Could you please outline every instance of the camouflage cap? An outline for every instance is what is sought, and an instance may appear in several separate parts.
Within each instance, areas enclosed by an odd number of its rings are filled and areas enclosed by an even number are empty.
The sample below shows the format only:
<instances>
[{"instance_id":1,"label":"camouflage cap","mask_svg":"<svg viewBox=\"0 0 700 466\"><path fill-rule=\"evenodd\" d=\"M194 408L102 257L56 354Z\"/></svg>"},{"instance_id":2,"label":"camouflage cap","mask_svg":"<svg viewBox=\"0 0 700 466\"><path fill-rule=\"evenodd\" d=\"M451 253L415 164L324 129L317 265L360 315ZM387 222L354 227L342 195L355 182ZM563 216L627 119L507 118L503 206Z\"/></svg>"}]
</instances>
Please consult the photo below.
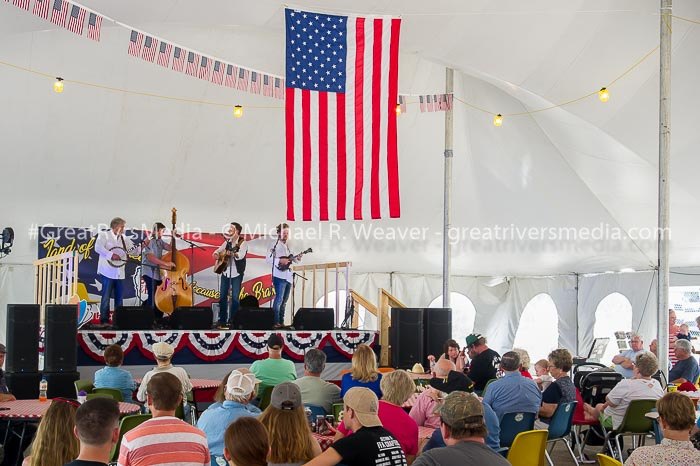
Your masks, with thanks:
<instances>
[{"instance_id":1,"label":"camouflage cap","mask_svg":"<svg viewBox=\"0 0 700 466\"><path fill-rule=\"evenodd\" d=\"M449 426L454 429L460 430L472 424L484 424L484 410L481 401L475 396L466 392L460 391L454 391L446 397L443 404L440 409L440 416L442 421Z\"/></svg>"}]
</instances>

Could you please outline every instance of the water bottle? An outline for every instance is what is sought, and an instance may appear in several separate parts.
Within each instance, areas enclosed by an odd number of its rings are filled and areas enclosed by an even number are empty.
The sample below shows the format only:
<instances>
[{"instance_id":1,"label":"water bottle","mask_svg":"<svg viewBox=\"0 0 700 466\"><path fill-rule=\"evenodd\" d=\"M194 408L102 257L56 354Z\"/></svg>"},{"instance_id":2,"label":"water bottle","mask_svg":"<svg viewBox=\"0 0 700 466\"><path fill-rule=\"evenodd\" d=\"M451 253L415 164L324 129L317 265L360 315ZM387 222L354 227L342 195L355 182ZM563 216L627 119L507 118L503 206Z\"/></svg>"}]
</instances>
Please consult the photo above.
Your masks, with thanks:
<instances>
[{"instance_id":1,"label":"water bottle","mask_svg":"<svg viewBox=\"0 0 700 466\"><path fill-rule=\"evenodd\" d=\"M42 377L39 387L39 402L43 402L47 401L47 397L48 383L45 377Z\"/></svg>"}]
</instances>

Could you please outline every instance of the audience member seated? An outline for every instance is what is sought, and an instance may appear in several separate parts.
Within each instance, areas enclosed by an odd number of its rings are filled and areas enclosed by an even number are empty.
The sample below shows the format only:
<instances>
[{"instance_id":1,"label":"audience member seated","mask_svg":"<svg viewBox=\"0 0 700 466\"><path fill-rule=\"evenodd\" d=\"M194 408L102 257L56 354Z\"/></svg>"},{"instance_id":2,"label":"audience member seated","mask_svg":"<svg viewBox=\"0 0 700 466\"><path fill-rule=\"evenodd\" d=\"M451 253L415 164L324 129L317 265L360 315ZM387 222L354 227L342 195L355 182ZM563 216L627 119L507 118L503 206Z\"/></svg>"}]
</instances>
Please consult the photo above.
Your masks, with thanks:
<instances>
[{"instance_id":1,"label":"audience member seated","mask_svg":"<svg viewBox=\"0 0 700 466\"><path fill-rule=\"evenodd\" d=\"M168 372L160 372L151 376L146 387L146 403L153 417L123 435L118 462L119 466L149 466L175 464L181 464L210 466L210 455L205 434L199 429L175 417L175 411L183 402L183 387L179 378Z\"/></svg>"},{"instance_id":2,"label":"audience member seated","mask_svg":"<svg viewBox=\"0 0 700 466\"><path fill-rule=\"evenodd\" d=\"M696 360L692 355L692 345L688 340L680 339L675 342L675 353L677 361L669 373L669 379L670 383L681 384L686 381L695 384L700 374L700 368Z\"/></svg>"},{"instance_id":3,"label":"audience member seated","mask_svg":"<svg viewBox=\"0 0 700 466\"><path fill-rule=\"evenodd\" d=\"M268 460L268 466L278 466L282 465L289 466L301 465L321 454L321 449L318 443L312 435L304 410L299 389L293 382L283 382L273 387L270 404L260 416L259 420L266 428L269 436L271 449Z\"/></svg>"},{"instance_id":4,"label":"audience member seated","mask_svg":"<svg viewBox=\"0 0 700 466\"><path fill-rule=\"evenodd\" d=\"M690 332L688 324L683 324L679 325L679 333L676 334L677 339L684 339L688 341L692 341L691 340Z\"/></svg>"},{"instance_id":5,"label":"audience member seated","mask_svg":"<svg viewBox=\"0 0 700 466\"><path fill-rule=\"evenodd\" d=\"M378 415L383 427L391 433L399 442L410 464L418 452L418 425L405 411L402 406L415 391L415 384L408 373L402 370L397 370L384 375L381 381L381 389L384 397L379 401ZM336 440L348 435L352 432L345 424L341 423L338 427L338 432L336 436Z\"/></svg>"},{"instance_id":6,"label":"audience member seated","mask_svg":"<svg viewBox=\"0 0 700 466\"><path fill-rule=\"evenodd\" d=\"M321 379L321 375L325 367L326 359L326 355L323 351L313 348L306 352L304 359L304 376L293 382L300 388L303 403L321 406L328 413L332 413L332 404L341 402L340 392L340 388L334 384Z\"/></svg>"},{"instance_id":7,"label":"audience member seated","mask_svg":"<svg viewBox=\"0 0 700 466\"><path fill-rule=\"evenodd\" d=\"M244 374L235 369L228 377L225 393L225 400L222 404L213 405L203 412L197 423L197 427L206 434L209 449L212 459L212 466L218 466L216 459L223 457L224 441L224 435L228 426L240 417L257 417L261 412L257 407L249 404L256 396L255 388L256 380L253 374Z\"/></svg>"},{"instance_id":8,"label":"audience member seated","mask_svg":"<svg viewBox=\"0 0 700 466\"><path fill-rule=\"evenodd\" d=\"M435 412L440 398L443 393L432 387L425 390L418 396L409 413L410 417L415 421L418 426L424 426L436 429L440 428L440 421L439 414ZM455 364L448 359L442 358L436 362L434 368L435 378L441 380L446 380L451 372L455 371Z\"/></svg>"},{"instance_id":9,"label":"audience member seated","mask_svg":"<svg viewBox=\"0 0 700 466\"><path fill-rule=\"evenodd\" d=\"M40 422L33 441L27 450L23 465L38 466L61 466L75 459L78 455L80 446L78 439L74 433L76 412L80 404L76 401L63 398L54 398Z\"/></svg>"},{"instance_id":10,"label":"audience member seated","mask_svg":"<svg viewBox=\"0 0 700 466\"><path fill-rule=\"evenodd\" d=\"M257 360L251 365L250 370L260 381L259 392L262 395L268 387L273 387L283 382L296 380L296 370L293 362L282 358L282 351L284 344L284 340L279 334L273 333L268 339L267 345L268 349L268 358L263 360Z\"/></svg>"},{"instance_id":11,"label":"audience member seated","mask_svg":"<svg viewBox=\"0 0 700 466\"><path fill-rule=\"evenodd\" d=\"M215 393L213 396L214 403L211 404L208 408L219 406L225 401L226 397L226 390L227 386L228 378L233 371L231 371L224 376ZM243 374L252 374L248 368L241 367L235 370ZM256 383L256 393L258 392L258 388L259 380L255 377Z\"/></svg>"},{"instance_id":12,"label":"audience member seated","mask_svg":"<svg viewBox=\"0 0 700 466\"><path fill-rule=\"evenodd\" d=\"M548 370L549 362L545 359L540 359L535 365L535 371L536 377L533 379L537 384L541 391L546 390L549 385L554 381L554 378L549 374Z\"/></svg>"},{"instance_id":13,"label":"audience member seated","mask_svg":"<svg viewBox=\"0 0 700 466\"><path fill-rule=\"evenodd\" d=\"M108 398L94 398L83 403L76 411L74 434L79 440L80 448L77 458L65 466L106 466L110 462L112 449L119 439L119 428L120 416L119 405L115 400Z\"/></svg>"},{"instance_id":14,"label":"audience member seated","mask_svg":"<svg viewBox=\"0 0 700 466\"><path fill-rule=\"evenodd\" d=\"M633 372L634 364L636 356L644 352L643 344L643 340L641 336L635 333L631 335L630 343L631 349L626 350L613 357L612 361L615 365L615 371L619 373L624 377L629 379L634 376Z\"/></svg>"},{"instance_id":15,"label":"audience member seated","mask_svg":"<svg viewBox=\"0 0 700 466\"><path fill-rule=\"evenodd\" d=\"M519 371L522 376L531 379L533 378L529 370L531 362L529 354L526 349L518 348L513 348L512 352L513 351L517 353L520 358L520 364Z\"/></svg>"},{"instance_id":16,"label":"audience member seated","mask_svg":"<svg viewBox=\"0 0 700 466\"><path fill-rule=\"evenodd\" d=\"M443 448L435 448L420 455L415 462L414 466L448 466L469 464L494 465L509 465L508 461L485 445L485 438L487 434L482 403L474 395L464 392L456 391L449 394L440 408L441 425L440 430L447 446Z\"/></svg>"},{"instance_id":17,"label":"audience member seated","mask_svg":"<svg viewBox=\"0 0 700 466\"><path fill-rule=\"evenodd\" d=\"M474 390L480 394L484 389L489 380L496 378L497 372L500 362L500 355L495 351L489 348L486 343L486 338L479 334L471 334L466 337L466 341L468 353L471 360L469 370L467 374L474 383Z\"/></svg>"},{"instance_id":18,"label":"audience member seated","mask_svg":"<svg viewBox=\"0 0 700 466\"><path fill-rule=\"evenodd\" d=\"M261 422L254 418L250 417L244 417L237 420L227 427L225 434L225 439L224 456L230 466L267 466L267 460L270 449L269 437L267 431Z\"/></svg>"},{"instance_id":19,"label":"audience member seated","mask_svg":"<svg viewBox=\"0 0 700 466\"><path fill-rule=\"evenodd\" d=\"M355 433L338 440L319 456L307 463L307 466L330 466L342 463L347 466L368 466L372 465L393 466L403 466L407 465L405 454L399 442L388 430L384 428L378 414L379 404L376 394L370 389L363 387L355 387L348 390L344 397L343 424Z\"/></svg>"},{"instance_id":20,"label":"audience member seated","mask_svg":"<svg viewBox=\"0 0 700 466\"><path fill-rule=\"evenodd\" d=\"M5 372L2 368L4 364L6 356L6 349L5 345L0 343L0 402L10 401L14 401L16 398L10 393L6 383Z\"/></svg>"},{"instance_id":21,"label":"audience member seated","mask_svg":"<svg viewBox=\"0 0 700 466\"><path fill-rule=\"evenodd\" d=\"M500 367L504 373L503 377L492 382L484 394L483 403L489 405L495 412L499 420L507 413L515 412L538 413L542 399L542 394L534 381L522 376L520 372L521 363L518 353L514 351L506 352L501 358Z\"/></svg>"},{"instance_id":22,"label":"audience member seated","mask_svg":"<svg viewBox=\"0 0 700 466\"><path fill-rule=\"evenodd\" d=\"M645 466L668 465L680 466L691 465L700 465L700 451L695 449L689 439L689 433L695 422L695 407L689 397L677 392L671 392L663 396L657 403L658 418L664 437L659 445L639 447L632 452L624 464L628 466Z\"/></svg>"},{"instance_id":23,"label":"audience member seated","mask_svg":"<svg viewBox=\"0 0 700 466\"><path fill-rule=\"evenodd\" d=\"M569 372L573 364L573 359L571 353L565 349L561 348L552 351L548 357L548 369L554 380L542 394L542 405L539 410L539 418L535 424L535 429L548 429L549 422L559 404L576 401L576 389L570 376Z\"/></svg>"},{"instance_id":24,"label":"audience member seated","mask_svg":"<svg viewBox=\"0 0 700 466\"><path fill-rule=\"evenodd\" d=\"M123 362L124 354L121 346L115 344L107 347L104 352L105 367L95 372L94 377L94 388L112 388L120 390L124 401L127 402L131 401L133 397L133 392L136 386L132 376L130 372L120 368Z\"/></svg>"},{"instance_id":25,"label":"audience member seated","mask_svg":"<svg viewBox=\"0 0 700 466\"><path fill-rule=\"evenodd\" d=\"M363 344L358 346L352 357L351 364L351 372L343 375L341 381L341 398L345 395L350 388L357 387L363 387L368 388L374 392L379 399L382 395L380 385L382 376L378 371L376 356L374 352L369 346Z\"/></svg>"},{"instance_id":26,"label":"audience member seated","mask_svg":"<svg viewBox=\"0 0 700 466\"><path fill-rule=\"evenodd\" d=\"M631 401L643 399L658 399L663 396L664 391L659 382L651 377L658 371L658 363L656 357L650 352L642 351L636 358L633 365L633 377L629 379L623 379L607 394L605 403L601 403L593 407L588 404L583 405L588 419L599 419L602 425L608 429L617 429L620 425Z\"/></svg>"},{"instance_id":27,"label":"audience member seated","mask_svg":"<svg viewBox=\"0 0 700 466\"><path fill-rule=\"evenodd\" d=\"M137 399L142 402L146 402L147 396L147 386L151 378L157 374L166 373L172 374L179 380L182 391L183 399L186 399L187 394L192 390L192 386L189 377L184 369L180 367L173 366L171 362L174 352L174 348L169 344L165 342L159 342L152 345L152 350L157 362L157 366L153 369L145 374L142 380L137 393Z\"/></svg>"},{"instance_id":28,"label":"audience member seated","mask_svg":"<svg viewBox=\"0 0 700 466\"><path fill-rule=\"evenodd\" d=\"M455 364L455 371L463 372L466 366L466 357L464 353L460 351L460 345L453 339L449 339L445 341L443 348L443 353L439 356L439 360L448 360ZM428 355L428 359L431 363L436 363L435 356L433 355Z\"/></svg>"},{"instance_id":29,"label":"audience member seated","mask_svg":"<svg viewBox=\"0 0 700 466\"><path fill-rule=\"evenodd\" d=\"M649 351L653 353L657 358L658 360L658 341L657 339L653 339L650 343L649 347Z\"/></svg>"}]
</instances>

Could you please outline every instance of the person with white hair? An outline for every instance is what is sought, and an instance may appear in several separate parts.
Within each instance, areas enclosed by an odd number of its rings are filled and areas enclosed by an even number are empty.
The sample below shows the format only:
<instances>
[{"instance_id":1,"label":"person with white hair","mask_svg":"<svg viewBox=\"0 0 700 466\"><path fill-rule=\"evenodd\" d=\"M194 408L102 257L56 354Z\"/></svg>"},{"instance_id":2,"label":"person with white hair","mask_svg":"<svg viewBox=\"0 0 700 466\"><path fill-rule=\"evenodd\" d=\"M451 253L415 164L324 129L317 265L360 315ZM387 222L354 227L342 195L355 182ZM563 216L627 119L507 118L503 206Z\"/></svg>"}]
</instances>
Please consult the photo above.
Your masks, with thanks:
<instances>
[{"instance_id":1,"label":"person with white hair","mask_svg":"<svg viewBox=\"0 0 700 466\"><path fill-rule=\"evenodd\" d=\"M626 350L613 357L612 361L615 365L614 370L628 379L633 377L634 362L637 355L645 352L643 346L643 339L640 335L633 333L630 339L630 345L631 349Z\"/></svg>"},{"instance_id":2,"label":"person with white hair","mask_svg":"<svg viewBox=\"0 0 700 466\"><path fill-rule=\"evenodd\" d=\"M677 361L669 373L669 382L676 384L681 384L685 382L689 382L695 384L700 376L700 368L694 357L692 357L692 346L689 340L680 339L675 342L675 354Z\"/></svg>"}]
</instances>

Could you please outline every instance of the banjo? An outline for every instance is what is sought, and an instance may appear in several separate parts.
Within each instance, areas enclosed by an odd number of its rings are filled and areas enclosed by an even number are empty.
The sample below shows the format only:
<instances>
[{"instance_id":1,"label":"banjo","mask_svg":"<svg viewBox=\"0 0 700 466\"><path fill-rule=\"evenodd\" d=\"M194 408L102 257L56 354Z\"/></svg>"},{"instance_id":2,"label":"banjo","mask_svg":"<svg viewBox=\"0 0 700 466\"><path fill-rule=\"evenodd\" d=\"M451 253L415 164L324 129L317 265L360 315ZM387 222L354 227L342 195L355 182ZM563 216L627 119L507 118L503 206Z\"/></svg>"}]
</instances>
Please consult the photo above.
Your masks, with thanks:
<instances>
[{"instance_id":1,"label":"banjo","mask_svg":"<svg viewBox=\"0 0 700 466\"><path fill-rule=\"evenodd\" d=\"M130 257L130 253L135 250L145 242L145 239L131 248L127 251L124 247L120 246L114 246L108 250L113 254L115 254L120 257L117 259L106 259L109 265L115 268L121 268L125 266L128 262L139 263L140 265L140 260L134 259Z\"/></svg>"}]
</instances>

